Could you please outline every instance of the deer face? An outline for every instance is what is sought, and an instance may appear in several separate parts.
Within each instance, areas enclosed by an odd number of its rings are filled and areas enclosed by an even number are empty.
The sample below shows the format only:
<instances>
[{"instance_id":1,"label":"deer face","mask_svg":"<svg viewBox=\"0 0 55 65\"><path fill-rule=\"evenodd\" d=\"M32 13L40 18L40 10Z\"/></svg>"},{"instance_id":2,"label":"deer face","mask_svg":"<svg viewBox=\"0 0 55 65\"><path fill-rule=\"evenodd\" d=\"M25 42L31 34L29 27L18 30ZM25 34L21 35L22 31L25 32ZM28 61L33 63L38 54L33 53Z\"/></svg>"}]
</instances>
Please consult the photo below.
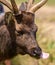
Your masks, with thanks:
<instances>
[{"instance_id":1,"label":"deer face","mask_svg":"<svg viewBox=\"0 0 55 65\"><path fill-rule=\"evenodd\" d=\"M23 7L21 7L22 9L20 9L20 14L18 9L16 3L15 3L15 0L10 0L11 3L11 5L6 0L4 1L4 0L0 0L1 3L5 4L12 12L14 14L14 17L12 17L14 22L15 21L16 43L17 43L17 45L23 52L22 53L24 52L24 54L28 54L35 57L35 56L38 56L40 58L41 55L42 53L42 51L37 42L36 40L36 32L37 32L37 27L36 24L34 22L35 15L34 14L36 10L37 10L41 7L47 2L47 0L41 0L41 2L37 4L32 7L33 4L34 2L34 0L28 0L27 4L24 5L24 10L23 10ZM11 6L11 5L13 5ZM18 50L20 50L18 49Z\"/></svg>"},{"instance_id":2,"label":"deer face","mask_svg":"<svg viewBox=\"0 0 55 65\"><path fill-rule=\"evenodd\" d=\"M16 31L17 33L17 37L16 35L17 39L16 41L18 45L19 47L20 45L20 48L26 53L24 54L28 54L32 56L36 56L40 57L40 56L42 53L42 51L38 44L36 40L36 36L37 28L36 24L34 24L34 14L27 12L22 12L22 14L18 15L15 16L17 21L21 26L22 24L21 28L22 26L21 30Z\"/></svg>"}]
</instances>

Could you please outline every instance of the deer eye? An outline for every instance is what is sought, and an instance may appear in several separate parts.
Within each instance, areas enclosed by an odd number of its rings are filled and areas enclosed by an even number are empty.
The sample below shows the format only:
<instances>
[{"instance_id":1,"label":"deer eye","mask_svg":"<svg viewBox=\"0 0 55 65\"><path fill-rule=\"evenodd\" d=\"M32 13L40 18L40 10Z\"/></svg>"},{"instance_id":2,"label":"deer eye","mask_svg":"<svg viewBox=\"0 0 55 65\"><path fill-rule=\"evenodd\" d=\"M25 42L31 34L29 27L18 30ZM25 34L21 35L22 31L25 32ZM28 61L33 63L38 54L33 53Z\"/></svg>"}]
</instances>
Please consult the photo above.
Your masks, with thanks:
<instances>
[{"instance_id":1,"label":"deer eye","mask_svg":"<svg viewBox=\"0 0 55 65\"><path fill-rule=\"evenodd\" d=\"M24 32L22 31L17 31L18 36L20 36L24 34Z\"/></svg>"}]
</instances>

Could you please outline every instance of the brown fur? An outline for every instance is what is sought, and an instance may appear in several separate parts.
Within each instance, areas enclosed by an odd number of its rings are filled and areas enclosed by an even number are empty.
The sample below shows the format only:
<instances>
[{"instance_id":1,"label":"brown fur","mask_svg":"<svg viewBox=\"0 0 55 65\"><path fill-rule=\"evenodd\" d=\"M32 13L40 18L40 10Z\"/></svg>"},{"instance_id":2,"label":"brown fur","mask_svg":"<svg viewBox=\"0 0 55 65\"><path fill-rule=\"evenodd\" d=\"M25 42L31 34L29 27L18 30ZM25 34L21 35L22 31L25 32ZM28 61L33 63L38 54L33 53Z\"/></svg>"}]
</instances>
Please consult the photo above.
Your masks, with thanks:
<instances>
[{"instance_id":1,"label":"brown fur","mask_svg":"<svg viewBox=\"0 0 55 65\"><path fill-rule=\"evenodd\" d=\"M22 26L21 30L17 30L17 32L15 26L15 21L13 19L13 15L12 15L10 20L7 19L9 19L9 15L13 13L9 13L5 14L4 19L5 24L3 24L0 28L0 62L2 60L9 59L17 55L18 54L28 54L32 56L34 56L35 53L37 56L40 56L42 51L41 50L37 42L36 41L36 35L37 27L35 23L34 22L34 14L27 12L22 12L22 13L18 15L14 15L16 19L18 24L22 24ZM34 52L36 49L37 52L36 53Z\"/></svg>"}]
</instances>

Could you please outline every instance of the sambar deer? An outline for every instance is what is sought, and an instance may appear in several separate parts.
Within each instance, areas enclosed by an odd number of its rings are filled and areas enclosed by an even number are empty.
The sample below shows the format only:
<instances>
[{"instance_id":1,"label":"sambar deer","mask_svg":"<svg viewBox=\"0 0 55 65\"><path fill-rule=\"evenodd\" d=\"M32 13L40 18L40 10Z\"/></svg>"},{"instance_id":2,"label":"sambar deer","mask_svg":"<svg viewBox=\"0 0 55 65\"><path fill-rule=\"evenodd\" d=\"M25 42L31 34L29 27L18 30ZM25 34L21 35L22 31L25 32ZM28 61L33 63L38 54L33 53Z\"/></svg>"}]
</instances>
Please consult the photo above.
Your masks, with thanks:
<instances>
[{"instance_id":1,"label":"sambar deer","mask_svg":"<svg viewBox=\"0 0 55 65\"><path fill-rule=\"evenodd\" d=\"M10 59L17 55L18 54L23 54L21 55L28 54L33 57L42 58L40 57L45 58L47 58L49 55L48 53L43 53L41 48L39 46L37 41L36 40L36 33L38 29L34 21L35 17L35 12L44 5L47 1L48 0L40 0L42 1L33 6L34 2L34 0L28 0L28 2L24 3L27 5L24 5L24 9L21 5L21 8L18 9L17 4L16 6L15 0L10 0L11 4L9 3L5 0L0 0L0 2L7 6L10 10L10 12L4 12L4 14L2 18L3 18L1 22L2 22L3 20L4 24L1 24L0 27L0 61L4 61L5 65L11 65L11 63L9 59ZM43 57L46 55L47 57Z\"/></svg>"}]
</instances>

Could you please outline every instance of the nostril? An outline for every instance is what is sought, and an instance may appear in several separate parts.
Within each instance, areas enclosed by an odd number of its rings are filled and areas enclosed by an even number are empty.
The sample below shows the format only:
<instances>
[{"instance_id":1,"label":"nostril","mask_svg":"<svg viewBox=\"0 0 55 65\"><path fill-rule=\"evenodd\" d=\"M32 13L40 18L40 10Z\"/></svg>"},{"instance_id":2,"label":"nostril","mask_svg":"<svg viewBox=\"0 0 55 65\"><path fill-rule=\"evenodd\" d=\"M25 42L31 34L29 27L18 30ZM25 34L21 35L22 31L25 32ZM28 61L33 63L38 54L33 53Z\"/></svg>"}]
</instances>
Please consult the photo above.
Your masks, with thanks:
<instances>
[{"instance_id":1,"label":"nostril","mask_svg":"<svg viewBox=\"0 0 55 65\"><path fill-rule=\"evenodd\" d=\"M34 48L33 51L33 53L37 55L38 56L39 56L43 53L42 52L41 48L37 47L39 48Z\"/></svg>"},{"instance_id":2,"label":"nostril","mask_svg":"<svg viewBox=\"0 0 55 65\"><path fill-rule=\"evenodd\" d=\"M37 54L37 50L33 50L35 51L33 52Z\"/></svg>"}]
</instances>

